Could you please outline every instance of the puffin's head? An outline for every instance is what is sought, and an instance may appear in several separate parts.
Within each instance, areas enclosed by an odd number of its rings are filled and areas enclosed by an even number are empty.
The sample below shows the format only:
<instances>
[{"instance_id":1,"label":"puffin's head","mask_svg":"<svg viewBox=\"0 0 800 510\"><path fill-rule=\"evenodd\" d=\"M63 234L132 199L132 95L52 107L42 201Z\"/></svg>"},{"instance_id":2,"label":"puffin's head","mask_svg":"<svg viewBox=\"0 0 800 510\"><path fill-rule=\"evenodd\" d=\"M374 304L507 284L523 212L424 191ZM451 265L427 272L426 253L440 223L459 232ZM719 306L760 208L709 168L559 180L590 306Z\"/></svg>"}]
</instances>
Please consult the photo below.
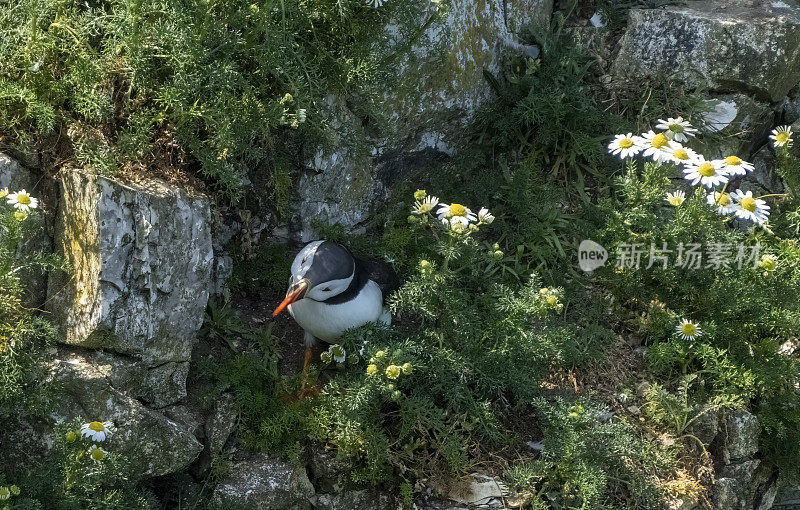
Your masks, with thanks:
<instances>
[{"instance_id":1,"label":"puffin's head","mask_svg":"<svg viewBox=\"0 0 800 510\"><path fill-rule=\"evenodd\" d=\"M289 286L285 298L275 310L273 316L277 315L294 302L306 298L318 301L323 301L340 294L346 290L352 282L355 272L355 259L347 249L339 244L327 241L315 241L307 245L298 253L292 265Z\"/></svg>"}]
</instances>

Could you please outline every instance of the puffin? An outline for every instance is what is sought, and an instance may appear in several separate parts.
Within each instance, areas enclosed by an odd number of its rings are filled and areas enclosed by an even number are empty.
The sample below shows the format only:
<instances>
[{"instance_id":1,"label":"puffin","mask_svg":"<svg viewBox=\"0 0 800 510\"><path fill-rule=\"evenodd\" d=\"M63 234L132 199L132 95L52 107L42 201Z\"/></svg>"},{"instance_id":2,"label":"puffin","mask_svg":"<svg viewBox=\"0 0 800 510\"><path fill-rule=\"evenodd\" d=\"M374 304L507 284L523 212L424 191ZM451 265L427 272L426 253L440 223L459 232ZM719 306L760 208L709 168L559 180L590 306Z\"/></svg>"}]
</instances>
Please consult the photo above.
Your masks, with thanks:
<instances>
[{"instance_id":1,"label":"puffin","mask_svg":"<svg viewBox=\"0 0 800 510\"><path fill-rule=\"evenodd\" d=\"M308 243L297 255L292 263L288 289L284 299L273 312L273 318L286 309L304 331L305 354L303 367L304 371L311 357L311 348L318 340L330 344L335 344L344 331L373 321L387 325L391 324L391 316L384 304L384 296L399 286L399 280L391 268L379 262L355 257L344 245L324 240Z\"/></svg>"}]
</instances>

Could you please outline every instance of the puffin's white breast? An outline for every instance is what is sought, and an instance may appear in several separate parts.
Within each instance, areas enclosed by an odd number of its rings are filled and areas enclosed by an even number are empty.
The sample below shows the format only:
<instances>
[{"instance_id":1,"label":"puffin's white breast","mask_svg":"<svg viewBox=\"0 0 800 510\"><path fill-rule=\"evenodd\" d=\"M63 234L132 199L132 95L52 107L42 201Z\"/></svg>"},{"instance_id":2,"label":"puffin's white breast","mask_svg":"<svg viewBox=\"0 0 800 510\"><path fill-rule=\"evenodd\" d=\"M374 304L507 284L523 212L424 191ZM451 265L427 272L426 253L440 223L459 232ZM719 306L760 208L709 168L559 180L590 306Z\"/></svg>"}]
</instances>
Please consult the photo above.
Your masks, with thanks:
<instances>
[{"instance_id":1,"label":"puffin's white breast","mask_svg":"<svg viewBox=\"0 0 800 510\"><path fill-rule=\"evenodd\" d=\"M289 312L300 326L307 332L319 339L328 343L335 343L336 339L347 329L360 326L369 322L376 322L380 320L387 323L388 314L384 314L382 302L382 292L376 283L369 280L354 299L338 304L330 304L305 298L295 302L288 307Z\"/></svg>"}]
</instances>

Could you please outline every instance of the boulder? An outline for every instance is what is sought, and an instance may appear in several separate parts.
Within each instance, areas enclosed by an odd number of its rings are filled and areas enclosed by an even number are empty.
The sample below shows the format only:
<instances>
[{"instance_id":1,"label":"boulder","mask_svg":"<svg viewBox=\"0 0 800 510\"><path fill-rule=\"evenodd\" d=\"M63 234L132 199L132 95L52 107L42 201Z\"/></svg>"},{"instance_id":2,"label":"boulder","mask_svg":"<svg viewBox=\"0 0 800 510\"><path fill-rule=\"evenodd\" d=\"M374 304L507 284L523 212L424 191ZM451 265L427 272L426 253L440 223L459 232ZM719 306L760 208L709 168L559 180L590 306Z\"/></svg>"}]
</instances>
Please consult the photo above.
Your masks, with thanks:
<instances>
[{"instance_id":1,"label":"boulder","mask_svg":"<svg viewBox=\"0 0 800 510\"><path fill-rule=\"evenodd\" d=\"M40 187L38 186L39 178L35 173L22 166L14 159L5 154L0 153L0 189L8 188L11 193L20 189L25 189L30 192L35 196Z\"/></svg>"},{"instance_id":2,"label":"boulder","mask_svg":"<svg viewBox=\"0 0 800 510\"><path fill-rule=\"evenodd\" d=\"M89 348L101 348L131 356L152 367L168 363L188 362L203 316L211 286L213 260L208 199L156 180L133 185L75 170L65 170L58 181L60 200L56 221L55 244L75 270L69 277L51 278L49 284L49 309L62 332L64 343ZM175 371L165 370L171 378Z\"/></svg>"},{"instance_id":3,"label":"boulder","mask_svg":"<svg viewBox=\"0 0 800 510\"><path fill-rule=\"evenodd\" d=\"M371 207L385 194L385 184L435 154L451 154L463 135L466 124L479 107L494 95L484 76L484 71L498 74L505 51L535 57L539 49L521 43L516 34L527 26L548 24L552 12L554 0L454 0L450 2L412 2L385 25L384 35L372 48L395 72L387 84L382 81L364 95L379 99L364 105L361 98L328 96L318 113L330 127L332 139L308 158L296 185L290 222L295 238L304 242L317 238L312 226L314 221L340 224L357 233L364 231ZM280 237L286 236L280 231L272 233ZM420 154L419 162L413 155Z\"/></svg>"},{"instance_id":4,"label":"boulder","mask_svg":"<svg viewBox=\"0 0 800 510\"><path fill-rule=\"evenodd\" d=\"M399 75L397 82L384 90L383 112L391 134L389 142L410 138L406 147L420 149L429 147L449 153L464 124L483 102L492 97L492 91L483 76L484 70L494 74L500 70L503 52L508 51L524 55L532 51L522 45L515 35L528 26L542 27L548 24L553 8L553 0L454 0L448 3L425 2L417 22L406 28L396 20L391 20L386 28L388 39L388 52L395 52L412 40L411 51L399 51L394 62ZM408 31L415 32L421 25L425 29L416 38L410 40Z\"/></svg>"},{"instance_id":5,"label":"boulder","mask_svg":"<svg viewBox=\"0 0 800 510\"><path fill-rule=\"evenodd\" d=\"M786 124L791 124L800 120L800 89L794 89L782 102L780 106L781 116L781 123Z\"/></svg>"},{"instance_id":6,"label":"boulder","mask_svg":"<svg viewBox=\"0 0 800 510\"><path fill-rule=\"evenodd\" d=\"M291 465L267 453L258 453L246 459L235 461L231 461L229 475L220 481L212 494L211 508L227 508L269 510L281 510L310 509L315 492L304 468Z\"/></svg>"},{"instance_id":7,"label":"boulder","mask_svg":"<svg viewBox=\"0 0 800 510\"><path fill-rule=\"evenodd\" d=\"M763 464L756 458L724 466L718 473L712 492L712 502L714 510L736 510L767 509L771 507L777 492L775 481L776 476L771 468Z\"/></svg>"},{"instance_id":8,"label":"boulder","mask_svg":"<svg viewBox=\"0 0 800 510\"><path fill-rule=\"evenodd\" d=\"M347 486L350 479L350 473L353 467L351 462L343 458L338 457L335 451L329 450L323 443L312 443L309 448L309 469L312 481L315 487L319 492L328 493L340 492Z\"/></svg>"},{"instance_id":9,"label":"boulder","mask_svg":"<svg viewBox=\"0 0 800 510\"><path fill-rule=\"evenodd\" d=\"M715 441L716 450L715 455L716 479L712 489L712 501L714 509L723 510L768 509L777 494L777 472L773 466L763 463L757 457L760 428L757 417L745 410L737 410L725 413L721 416L719 433Z\"/></svg>"},{"instance_id":10,"label":"boulder","mask_svg":"<svg viewBox=\"0 0 800 510\"><path fill-rule=\"evenodd\" d=\"M140 360L106 351L87 350L83 355L98 371L102 372L112 386L125 391L129 396L137 399L149 407L154 408L162 408L183 399L186 395L186 381L189 369L189 362L181 362L169 361L152 367Z\"/></svg>"},{"instance_id":11,"label":"boulder","mask_svg":"<svg viewBox=\"0 0 800 510\"><path fill-rule=\"evenodd\" d=\"M719 427L719 412L707 412L696 418L687 428L687 432L698 439L706 446L710 445L717 435Z\"/></svg>"},{"instance_id":12,"label":"boulder","mask_svg":"<svg viewBox=\"0 0 800 510\"><path fill-rule=\"evenodd\" d=\"M628 28L620 43L620 50L614 65L614 75L619 79L636 80L649 78L656 79L671 78L691 88L699 87L721 92L743 92L753 94L762 102L778 102L800 82L800 10L785 3L773 2L756 6L694 1L684 6L671 6L664 9L631 9L629 17Z\"/></svg>"},{"instance_id":13,"label":"boulder","mask_svg":"<svg viewBox=\"0 0 800 510\"><path fill-rule=\"evenodd\" d=\"M472 473L468 477L454 482L444 491L438 487L434 487L434 491L445 497L452 502L470 507L489 508L501 508L504 506L503 499L508 493L506 486L498 479L481 473Z\"/></svg>"},{"instance_id":14,"label":"boulder","mask_svg":"<svg viewBox=\"0 0 800 510\"><path fill-rule=\"evenodd\" d=\"M372 157L375 150L368 147L361 120L354 115L340 98L331 96L326 99L329 126L335 134L331 149L320 148L308 162L296 185L296 225L301 242L307 242L316 238L313 222L339 223L358 233L363 231L371 206L382 190L382 184L373 171Z\"/></svg>"},{"instance_id":15,"label":"boulder","mask_svg":"<svg viewBox=\"0 0 800 510\"><path fill-rule=\"evenodd\" d=\"M776 167L776 159L774 151L770 145L763 145L755 154L751 160L755 168L746 176L742 179L740 187L743 191L752 191L754 195L759 195L783 193L785 189L785 185L781 177L777 174Z\"/></svg>"},{"instance_id":16,"label":"boulder","mask_svg":"<svg viewBox=\"0 0 800 510\"><path fill-rule=\"evenodd\" d=\"M795 508L800 508L800 486L789 486L779 488L774 499L774 506L771 507L775 510L789 510Z\"/></svg>"},{"instance_id":17,"label":"boulder","mask_svg":"<svg viewBox=\"0 0 800 510\"><path fill-rule=\"evenodd\" d=\"M96 353L61 347L50 364L50 374L56 394L53 399L54 408L52 416L58 420L80 417L85 420L112 421L117 429L108 447L127 456L126 475L133 479L160 476L181 470L195 460L203 448L190 430L167 418L164 414L146 407L131 394L136 392L136 387L116 387L113 375L114 365Z\"/></svg>"},{"instance_id":18,"label":"boulder","mask_svg":"<svg viewBox=\"0 0 800 510\"><path fill-rule=\"evenodd\" d=\"M755 148L766 142L769 131L773 125L775 116L771 107L767 104L759 102L744 94L732 94L718 96L706 101L707 112L703 115L701 129L704 135L692 146L699 152L711 159L722 158L732 155L736 155L748 161Z\"/></svg>"},{"instance_id":19,"label":"boulder","mask_svg":"<svg viewBox=\"0 0 800 510\"><path fill-rule=\"evenodd\" d=\"M393 504L393 499L386 494L382 494L369 490L354 490L333 494L322 494L317 496L314 506L315 510L388 510L394 508L402 508L403 505Z\"/></svg>"},{"instance_id":20,"label":"boulder","mask_svg":"<svg viewBox=\"0 0 800 510\"><path fill-rule=\"evenodd\" d=\"M723 445L721 455L723 463L727 465L738 460L750 458L758 451L758 444L760 432L760 427L756 416L745 410L736 410L728 413L723 419L720 431L721 439Z\"/></svg>"},{"instance_id":21,"label":"boulder","mask_svg":"<svg viewBox=\"0 0 800 510\"><path fill-rule=\"evenodd\" d=\"M220 452L228 439L233 430L237 416L236 410L231 395L226 393L221 396L216 402L211 413L207 418L205 424L205 433L207 445L210 454L216 454Z\"/></svg>"}]
</instances>

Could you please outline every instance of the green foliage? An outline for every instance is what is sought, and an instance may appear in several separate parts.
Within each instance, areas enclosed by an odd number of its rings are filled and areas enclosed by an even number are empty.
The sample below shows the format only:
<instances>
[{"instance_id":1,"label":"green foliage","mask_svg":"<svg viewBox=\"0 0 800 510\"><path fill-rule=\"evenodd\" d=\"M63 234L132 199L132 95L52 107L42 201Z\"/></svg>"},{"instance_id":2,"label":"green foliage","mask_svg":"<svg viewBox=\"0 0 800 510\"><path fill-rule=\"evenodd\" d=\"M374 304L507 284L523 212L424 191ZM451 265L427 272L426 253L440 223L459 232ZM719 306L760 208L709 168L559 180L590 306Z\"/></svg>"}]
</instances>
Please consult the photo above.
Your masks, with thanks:
<instances>
[{"instance_id":1,"label":"green foliage","mask_svg":"<svg viewBox=\"0 0 800 510\"><path fill-rule=\"evenodd\" d=\"M544 169L561 180L575 180L575 189L582 191L587 178L602 179L607 163L602 145L609 133L616 131L625 124L624 119L605 113L593 91L590 70L592 62L572 31L566 28L568 14L556 13L549 30L539 30L527 34L527 38L541 48L541 58L510 62L505 81L488 76L498 95L498 101L482 112L480 124L484 133L482 140L496 151L511 155L516 153L526 160L526 164Z\"/></svg>"},{"instance_id":2,"label":"green foliage","mask_svg":"<svg viewBox=\"0 0 800 510\"><path fill-rule=\"evenodd\" d=\"M657 473L661 472L674 460L670 452L659 450L650 442L646 440L626 421L612 416L607 408L588 398L572 398L558 397L553 400L537 399L539 417L545 437L544 448L540 458L516 465L505 475L511 487L530 492L534 497L533 508L607 508L624 504L624 508L654 508L657 504L659 495L655 482Z\"/></svg>"},{"instance_id":3,"label":"green foliage","mask_svg":"<svg viewBox=\"0 0 800 510\"><path fill-rule=\"evenodd\" d=\"M762 448L769 453L767 460L776 463L785 477L795 477L799 474L782 449L780 437L800 432L794 411L787 412L800 397L794 383L797 379L798 362L796 358L779 354L779 346L793 339L797 330L798 304L793 298L800 289L800 258L796 239L776 237L767 229L738 229L707 206L702 192L693 193L678 207L668 206L663 197L677 175L673 166L647 163L642 168L628 162L625 174L616 181L613 195L599 202L603 217L596 239L612 253L624 243L641 243L644 252L640 269L608 267L598 271L604 286L620 305L618 313L635 318L630 321L652 347L648 357L651 372L666 382L653 384L647 394L650 417L678 434L682 434L692 420L712 410L758 404L754 409L763 425ZM706 259L699 268L692 268L673 263L646 268L651 245L660 248L665 244L673 250L681 244L700 243L705 257L707 248L716 244L733 246L729 266L716 267ZM692 341L676 338L674 328L682 317L701 324L702 335ZM776 263L774 269L764 265L762 254L774 255ZM739 246L745 247L741 267L736 260ZM781 218L781 210L773 208L772 217ZM750 251L758 244L760 252Z\"/></svg>"},{"instance_id":4,"label":"green foliage","mask_svg":"<svg viewBox=\"0 0 800 510\"><path fill-rule=\"evenodd\" d=\"M382 27L390 16L405 22L400 28L404 34L417 6L397 1L377 10L360 0L260 1L97 0L88 2L69 0L22 0L0 12L0 31L6 35L0 41L0 137L4 144L33 151L52 135L67 134L72 142L62 156L73 155L80 164L108 174L123 166L154 166L181 163L187 153L192 166L223 195L238 199L245 168L271 167L271 188L278 210L285 213L288 185L286 160L300 155L282 153L286 131L297 129L307 139L325 143L324 96L360 90L390 73L381 61L392 53ZM371 97L365 92L362 102L369 106Z\"/></svg>"},{"instance_id":5,"label":"green foliage","mask_svg":"<svg viewBox=\"0 0 800 510\"><path fill-rule=\"evenodd\" d=\"M284 292L287 283L293 256L285 246L274 244L266 244L260 247L252 259L246 260L242 254L235 250L236 261L232 275L228 282L229 288L233 291L242 291L251 293L264 289L275 292Z\"/></svg>"},{"instance_id":6,"label":"green foliage","mask_svg":"<svg viewBox=\"0 0 800 510\"><path fill-rule=\"evenodd\" d=\"M22 466L4 466L5 470L0 473L0 487L18 486L20 494L9 499L6 506L0 501L0 508L10 508L16 510L28 510L51 509L57 510L102 509L150 509L157 505L154 495L141 490L134 481L124 475L128 461L124 454L115 450L113 442L94 443L80 436L79 432L83 421L76 419L69 422L60 424L53 431L54 444L45 457L37 462ZM105 450L101 460L93 460L89 450L93 443Z\"/></svg>"},{"instance_id":7,"label":"green foliage","mask_svg":"<svg viewBox=\"0 0 800 510\"><path fill-rule=\"evenodd\" d=\"M245 437L258 427L264 416L268 416L274 412L278 379L277 365L279 357L276 339L272 333L273 323L261 328L242 327L228 304L217 308L211 303L203 330L209 341L225 341L225 346L216 358L204 357L194 362L190 376L191 380L201 385L203 389L199 399L200 406L208 410L226 393L230 394L238 413Z\"/></svg>"},{"instance_id":8,"label":"green foliage","mask_svg":"<svg viewBox=\"0 0 800 510\"><path fill-rule=\"evenodd\" d=\"M3 197L0 206L0 416L17 414L22 408L32 412L42 412L47 395L39 361L45 346L53 340L55 333L51 325L44 319L35 315L26 301L31 294L29 286L46 271L63 269L59 259L35 248L35 242L44 226L40 215L34 208L26 213L12 208Z\"/></svg>"},{"instance_id":9,"label":"green foliage","mask_svg":"<svg viewBox=\"0 0 800 510\"><path fill-rule=\"evenodd\" d=\"M498 259L494 249L484 237L492 226L480 221L476 228L462 230L444 226L429 214L414 215L410 222L416 260L405 283L391 296L390 304L397 322L392 330L370 325L348 332L340 341L348 355L344 363L336 365L339 373L324 387L317 412L325 416L323 436L356 463L353 480L372 483L390 481L410 483L425 478L458 474L470 467L480 450L518 442L514 433L503 425L504 414L514 407L529 405L539 396L538 384L552 367L584 362L594 346L608 342L610 332L596 323L579 326L559 317L565 310L565 290L543 286L540 277L519 274L505 282L503 271L496 270Z\"/></svg>"},{"instance_id":10,"label":"green foliage","mask_svg":"<svg viewBox=\"0 0 800 510\"><path fill-rule=\"evenodd\" d=\"M699 403L690 402L690 388L698 378L698 374L688 374L681 378L674 393L669 392L660 383L655 383L649 386L645 392L647 410L649 417L659 424L668 426L674 434L681 436L692 423L706 414L723 409L732 409L743 406L742 395L732 394L720 394L715 396L708 401Z\"/></svg>"}]
</instances>

